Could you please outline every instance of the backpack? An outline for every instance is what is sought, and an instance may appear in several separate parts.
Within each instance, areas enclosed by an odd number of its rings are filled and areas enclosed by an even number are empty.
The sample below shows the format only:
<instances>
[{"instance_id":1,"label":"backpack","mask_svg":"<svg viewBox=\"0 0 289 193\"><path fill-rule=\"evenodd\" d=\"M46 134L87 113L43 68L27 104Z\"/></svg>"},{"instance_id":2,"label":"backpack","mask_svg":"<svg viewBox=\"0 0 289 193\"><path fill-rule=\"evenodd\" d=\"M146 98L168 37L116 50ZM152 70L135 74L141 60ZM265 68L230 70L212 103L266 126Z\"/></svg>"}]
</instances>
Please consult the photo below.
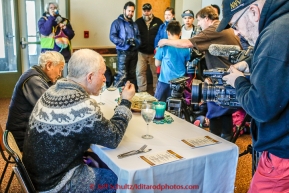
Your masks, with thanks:
<instances>
[{"instance_id":1,"label":"backpack","mask_svg":"<svg viewBox=\"0 0 289 193\"><path fill-rule=\"evenodd\" d=\"M55 42L56 45L60 48L62 49L58 52L60 52L64 49L68 47L70 51L70 42L67 35L64 33L62 29L61 28L59 34L54 36Z\"/></svg>"}]
</instances>

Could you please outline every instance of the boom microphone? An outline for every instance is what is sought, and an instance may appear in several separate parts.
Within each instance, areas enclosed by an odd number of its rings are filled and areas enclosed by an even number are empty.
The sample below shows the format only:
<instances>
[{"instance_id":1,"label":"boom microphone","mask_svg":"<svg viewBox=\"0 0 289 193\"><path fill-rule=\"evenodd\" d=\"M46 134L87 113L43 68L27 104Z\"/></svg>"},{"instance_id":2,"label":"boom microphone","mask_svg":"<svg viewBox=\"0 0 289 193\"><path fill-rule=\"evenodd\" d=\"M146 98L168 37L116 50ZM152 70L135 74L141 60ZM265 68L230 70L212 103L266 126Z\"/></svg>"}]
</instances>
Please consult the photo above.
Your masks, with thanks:
<instances>
[{"instance_id":1,"label":"boom microphone","mask_svg":"<svg viewBox=\"0 0 289 193\"><path fill-rule=\"evenodd\" d=\"M210 45L208 50L211 55L216 56L220 56L229 57L229 55L235 54L239 53L241 48L239 46L235 45L226 45L216 44L212 44Z\"/></svg>"}]
</instances>

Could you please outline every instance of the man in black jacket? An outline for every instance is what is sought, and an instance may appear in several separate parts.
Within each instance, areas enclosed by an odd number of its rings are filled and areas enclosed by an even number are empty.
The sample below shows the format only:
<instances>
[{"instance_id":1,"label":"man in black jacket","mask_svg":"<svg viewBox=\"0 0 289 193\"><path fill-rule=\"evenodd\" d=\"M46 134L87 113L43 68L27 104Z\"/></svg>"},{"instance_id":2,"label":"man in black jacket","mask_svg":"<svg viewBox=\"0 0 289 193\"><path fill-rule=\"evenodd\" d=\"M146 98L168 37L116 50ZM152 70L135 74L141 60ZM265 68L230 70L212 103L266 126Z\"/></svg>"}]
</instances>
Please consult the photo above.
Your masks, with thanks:
<instances>
[{"instance_id":1,"label":"man in black jacket","mask_svg":"<svg viewBox=\"0 0 289 193\"><path fill-rule=\"evenodd\" d=\"M159 28L162 23L163 23L162 20L156 17L152 14L152 8L151 4L147 3L145 3L142 7L142 17L141 17L136 20L140 33L141 40L141 44L139 48L138 57L138 61L136 70L138 89L139 92L143 92L147 91L147 78L146 76L147 66L149 63L153 78L153 85L154 91L156 86L157 80L156 68L154 58L154 40L157 34Z\"/></svg>"}]
</instances>

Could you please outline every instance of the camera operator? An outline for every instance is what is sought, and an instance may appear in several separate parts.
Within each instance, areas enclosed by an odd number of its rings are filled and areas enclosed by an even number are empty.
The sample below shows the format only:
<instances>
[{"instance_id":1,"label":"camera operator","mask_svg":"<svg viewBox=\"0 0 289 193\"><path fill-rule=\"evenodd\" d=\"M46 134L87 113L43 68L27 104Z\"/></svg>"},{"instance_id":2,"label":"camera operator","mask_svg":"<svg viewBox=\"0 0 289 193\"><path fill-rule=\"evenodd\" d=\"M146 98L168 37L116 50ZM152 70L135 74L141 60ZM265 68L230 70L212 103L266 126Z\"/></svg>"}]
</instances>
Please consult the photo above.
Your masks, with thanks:
<instances>
[{"instance_id":1,"label":"camera operator","mask_svg":"<svg viewBox=\"0 0 289 193\"><path fill-rule=\"evenodd\" d=\"M263 152L260 158L257 169L251 182L249 193L276 192L289 192L289 128L288 124L289 112L289 99L288 95L289 85L289 81L288 77L289 71L289 35L288 31L289 27L289 0L246 0L242 1L227 0L223 0L223 19L217 29L217 31L222 31L230 23L232 28L245 37L254 48L254 54L249 63L242 62L230 67L231 73L223 78L229 84L236 88L236 96L241 105L244 109L253 119L251 123L251 131L254 151ZM249 68L251 75L250 80L246 79L241 71Z\"/></svg>"},{"instance_id":2,"label":"camera operator","mask_svg":"<svg viewBox=\"0 0 289 193\"><path fill-rule=\"evenodd\" d=\"M61 16L58 11L58 4L55 2L48 2L45 7L45 11L42 17L39 19L38 24L39 31L41 35L40 39L41 41L41 52L44 52L48 50L51 51L55 51L59 52L63 55L65 59L65 63L67 63L71 56L71 51L69 46L63 49L56 44L54 37L60 33L61 31L65 34L62 36L67 36L69 43L69 45L72 38L73 38L75 34L73 30L69 20Z\"/></svg>"},{"instance_id":3,"label":"camera operator","mask_svg":"<svg viewBox=\"0 0 289 193\"><path fill-rule=\"evenodd\" d=\"M133 17L135 9L135 4L129 0L124 6L123 10L123 14L120 14L118 18L111 23L110 34L110 41L116 45L117 55L117 73L115 76L115 80L114 84L120 81L119 86L123 86L127 80L134 84L137 91L136 69L138 58L138 48L141 42L140 37L140 33L137 24L133 21Z\"/></svg>"},{"instance_id":4,"label":"camera operator","mask_svg":"<svg viewBox=\"0 0 289 193\"><path fill-rule=\"evenodd\" d=\"M235 35L233 29L227 29L219 33L215 31L220 22L217 14L212 6L207 6L200 10L196 15L197 23L203 30L197 35L190 39L185 39L171 40L163 39L159 41L158 45L161 47L166 45L183 48L190 48L194 47L201 52L205 52L205 57L206 65L208 69L219 68L228 68L231 64L228 60L228 58L218 56L214 56L209 53L208 48L212 44L237 45L241 47L239 39ZM219 106L213 102L209 102L207 106L208 106L208 111L207 116L210 120L210 128L211 132L217 135L221 136L226 139L230 139L232 134L232 129L233 125L232 120L232 110L224 108Z\"/></svg>"}]
</instances>

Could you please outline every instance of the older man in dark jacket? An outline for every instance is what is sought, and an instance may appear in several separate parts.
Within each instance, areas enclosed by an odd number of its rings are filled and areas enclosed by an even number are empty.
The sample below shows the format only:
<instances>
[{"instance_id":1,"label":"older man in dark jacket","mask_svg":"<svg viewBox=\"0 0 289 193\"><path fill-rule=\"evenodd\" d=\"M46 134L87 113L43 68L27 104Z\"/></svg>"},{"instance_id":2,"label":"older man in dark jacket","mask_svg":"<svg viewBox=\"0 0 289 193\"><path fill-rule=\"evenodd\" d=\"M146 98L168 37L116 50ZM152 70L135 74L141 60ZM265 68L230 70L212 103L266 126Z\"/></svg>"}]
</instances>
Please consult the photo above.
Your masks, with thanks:
<instances>
[{"instance_id":1,"label":"older man in dark jacket","mask_svg":"<svg viewBox=\"0 0 289 193\"><path fill-rule=\"evenodd\" d=\"M59 52L53 51L49 51L40 54L39 59L39 64L34 66L26 72L22 74L15 86L9 108L8 121L7 119L6 129L12 132L15 139L20 150L22 150L24 140L24 136L28 125L29 117L34 107L38 100L41 96L49 87L53 85L60 76L64 66L64 58Z\"/></svg>"}]
</instances>

